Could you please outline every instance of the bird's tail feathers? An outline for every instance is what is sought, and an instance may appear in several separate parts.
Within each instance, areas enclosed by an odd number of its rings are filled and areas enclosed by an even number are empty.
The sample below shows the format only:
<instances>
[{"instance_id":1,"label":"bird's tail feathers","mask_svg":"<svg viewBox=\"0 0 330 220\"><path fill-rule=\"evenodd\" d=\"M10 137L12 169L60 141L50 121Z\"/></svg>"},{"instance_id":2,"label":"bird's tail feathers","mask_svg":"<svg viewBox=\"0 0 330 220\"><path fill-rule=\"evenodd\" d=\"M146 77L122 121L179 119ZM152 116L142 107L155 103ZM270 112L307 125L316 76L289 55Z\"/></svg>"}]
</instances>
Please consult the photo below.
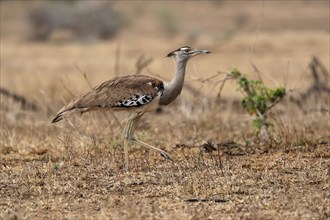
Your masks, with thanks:
<instances>
[{"instance_id":1,"label":"bird's tail feathers","mask_svg":"<svg viewBox=\"0 0 330 220\"><path fill-rule=\"evenodd\" d=\"M51 123L55 123L61 121L64 117L64 112L57 114L55 118L53 119Z\"/></svg>"},{"instance_id":2,"label":"bird's tail feathers","mask_svg":"<svg viewBox=\"0 0 330 220\"><path fill-rule=\"evenodd\" d=\"M52 123L55 123L61 121L62 119L66 117L72 113L76 111L76 109L65 109L63 110L62 108L62 110L58 112L54 119L53 118Z\"/></svg>"},{"instance_id":3,"label":"bird's tail feathers","mask_svg":"<svg viewBox=\"0 0 330 220\"><path fill-rule=\"evenodd\" d=\"M79 113L81 115L86 112L94 109L92 108L72 108L74 109L69 109L60 111L55 117L52 121L52 123L55 123L60 121L69 115L73 114L74 113Z\"/></svg>"}]
</instances>

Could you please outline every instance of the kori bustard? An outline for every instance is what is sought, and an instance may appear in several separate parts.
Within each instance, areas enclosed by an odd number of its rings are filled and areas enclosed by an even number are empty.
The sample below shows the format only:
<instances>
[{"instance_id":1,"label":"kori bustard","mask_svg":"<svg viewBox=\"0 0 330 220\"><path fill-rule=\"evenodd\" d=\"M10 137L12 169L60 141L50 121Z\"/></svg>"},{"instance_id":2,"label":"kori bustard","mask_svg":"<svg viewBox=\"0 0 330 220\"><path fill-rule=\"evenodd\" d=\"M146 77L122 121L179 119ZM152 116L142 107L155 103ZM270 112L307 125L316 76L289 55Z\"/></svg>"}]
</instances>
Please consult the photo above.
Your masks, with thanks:
<instances>
[{"instance_id":1,"label":"kori bustard","mask_svg":"<svg viewBox=\"0 0 330 220\"><path fill-rule=\"evenodd\" d=\"M168 83L152 77L143 75L132 75L120 77L116 77L95 87L90 91L77 97L71 101L60 110L52 121L52 123L58 122L68 115L75 112L82 114L88 111L95 110L120 110L129 112L128 120L123 132L124 140L125 169L128 169L128 142L133 142L160 152L163 157L171 160L170 154L158 148L143 142L139 140L134 136L134 132L140 120L144 113L155 110L161 105L167 105L174 101L181 92L184 82L186 66L189 59L197 55L211 53L207 50L200 50L194 49L188 46L183 46L169 53L166 57L173 57L176 63L176 72L174 77L171 82Z\"/></svg>"}]
</instances>

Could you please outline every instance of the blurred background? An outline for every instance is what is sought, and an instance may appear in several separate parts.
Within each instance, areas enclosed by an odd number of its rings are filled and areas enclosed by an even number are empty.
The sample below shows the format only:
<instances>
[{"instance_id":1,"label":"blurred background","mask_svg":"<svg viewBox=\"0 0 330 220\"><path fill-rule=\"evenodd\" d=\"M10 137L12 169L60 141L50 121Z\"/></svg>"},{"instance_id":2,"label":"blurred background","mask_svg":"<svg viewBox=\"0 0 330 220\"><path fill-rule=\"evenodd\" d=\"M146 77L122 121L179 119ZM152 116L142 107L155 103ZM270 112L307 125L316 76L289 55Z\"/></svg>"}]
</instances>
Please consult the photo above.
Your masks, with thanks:
<instances>
[{"instance_id":1,"label":"blurred background","mask_svg":"<svg viewBox=\"0 0 330 220\"><path fill-rule=\"evenodd\" d=\"M313 55L317 56L329 70L329 1L220 1L69 1L44 1L1 1L1 33L1 88L19 94L34 103L47 115L52 115L69 99L114 76L141 73L168 80L172 77L174 70L173 60L164 57L167 53L181 46L188 45L196 48L211 50L212 54L196 58L188 65L187 84L189 88L184 91L187 96L201 87L201 80L213 76L219 71L223 72L235 68L252 77L257 77L251 63L255 64L264 75L265 83L270 86L284 85L289 89L305 91L313 79L307 69ZM240 96L235 85L229 83L223 90L223 97ZM221 77L214 79L213 85L203 91L208 94L217 93L218 89L214 83L221 80Z\"/></svg>"}]
</instances>

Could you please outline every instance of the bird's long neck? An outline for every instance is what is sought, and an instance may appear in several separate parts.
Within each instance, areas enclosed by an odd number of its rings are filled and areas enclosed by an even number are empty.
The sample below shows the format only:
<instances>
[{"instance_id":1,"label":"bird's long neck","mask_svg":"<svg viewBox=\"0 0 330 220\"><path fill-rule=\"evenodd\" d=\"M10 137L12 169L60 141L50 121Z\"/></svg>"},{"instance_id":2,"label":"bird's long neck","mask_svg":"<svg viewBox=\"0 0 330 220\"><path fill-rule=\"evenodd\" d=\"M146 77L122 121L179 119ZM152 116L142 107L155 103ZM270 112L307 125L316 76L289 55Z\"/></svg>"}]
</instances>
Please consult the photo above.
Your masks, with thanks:
<instances>
[{"instance_id":1,"label":"bird's long neck","mask_svg":"<svg viewBox=\"0 0 330 220\"><path fill-rule=\"evenodd\" d=\"M185 76L185 72L187 63L187 61L180 61L176 60L176 72L174 77L171 82L164 85L164 90L162 95L160 98L160 105L167 105L174 101L181 92L182 90Z\"/></svg>"}]
</instances>

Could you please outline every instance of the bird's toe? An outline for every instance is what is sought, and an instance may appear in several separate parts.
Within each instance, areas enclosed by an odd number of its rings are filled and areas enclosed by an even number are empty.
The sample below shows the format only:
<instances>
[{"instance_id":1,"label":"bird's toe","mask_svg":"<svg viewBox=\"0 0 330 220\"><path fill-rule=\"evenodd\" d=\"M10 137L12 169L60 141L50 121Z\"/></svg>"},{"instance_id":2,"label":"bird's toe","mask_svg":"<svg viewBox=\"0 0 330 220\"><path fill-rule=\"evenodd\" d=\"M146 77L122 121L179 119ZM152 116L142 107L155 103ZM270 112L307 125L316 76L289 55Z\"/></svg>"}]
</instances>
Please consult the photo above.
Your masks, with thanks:
<instances>
[{"instance_id":1,"label":"bird's toe","mask_svg":"<svg viewBox=\"0 0 330 220\"><path fill-rule=\"evenodd\" d=\"M160 155L166 159L173 161L171 157L167 152L163 151L162 152L161 150Z\"/></svg>"}]
</instances>

